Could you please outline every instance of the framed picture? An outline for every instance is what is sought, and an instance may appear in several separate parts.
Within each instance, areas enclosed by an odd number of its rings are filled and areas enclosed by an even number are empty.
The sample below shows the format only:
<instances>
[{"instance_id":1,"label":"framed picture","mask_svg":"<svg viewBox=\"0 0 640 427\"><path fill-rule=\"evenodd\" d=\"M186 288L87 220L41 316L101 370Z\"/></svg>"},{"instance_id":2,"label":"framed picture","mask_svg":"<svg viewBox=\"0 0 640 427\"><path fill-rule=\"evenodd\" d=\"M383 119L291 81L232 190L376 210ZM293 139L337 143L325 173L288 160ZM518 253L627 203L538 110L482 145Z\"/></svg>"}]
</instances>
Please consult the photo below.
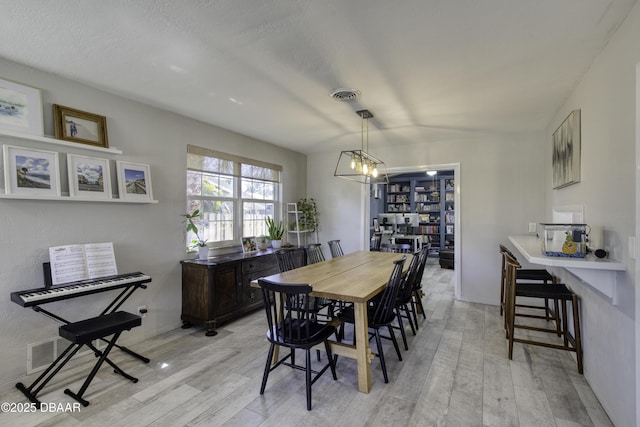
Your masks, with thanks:
<instances>
[{"instance_id":1,"label":"framed picture","mask_svg":"<svg viewBox=\"0 0 640 427\"><path fill-rule=\"evenodd\" d=\"M133 163L121 161L116 161L117 171L117 175L119 194L119 198L126 200L149 201L153 201L150 171L150 166L145 164Z\"/></svg>"},{"instance_id":2,"label":"framed picture","mask_svg":"<svg viewBox=\"0 0 640 427\"><path fill-rule=\"evenodd\" d=\"M256 238L253 236L249 237L243 237L242 240L242 244L243 252L245 253L257 251L257 247Z\"/></svg>"},{"instance_id":3,"label":"framed picture","mask_svg":"<svg viewBox=\"0 0 640 427\"><path fill-rule=\"evenodd\" d=\"M55 135L58 139L101 147L108 148L106 117L54 104L53 108Z\"/></svg>"},{"instance_id":4,"label":"framed picture","mask_svg":"<svg viewBox=\"0 0 640 427\"><path fill-rule=\"evenodd\" d=\"M34 135L43 136L43 113L41 93L39 89L34 88L6 80L0 78L0 130Z\"/></svg>"},{"instance_id":5,"label":"framed picture","mask_svg":"<svg viewBox=\"0 0 640 427\"><path fill-rule=\"evenodd\" d=\"M580 110L573 110L560 126L553 134L552 171L553 169L553 189L558 189L576 183L580 181L580 162L581 140L581 117Z\"/></svg>"},{"instance_id":6,"label":"framed picture","mask_svg":"<svg viewBox=\"0 0 640 427\"><path fill-rule=\"evenodd\" d=\"M4 169L5 189L5 194L23 194L53 196L61 196L58 156L57 152L18 147L4 144L3 147Z\"/></svg>"},{"instance_id":7,"label":"framed picture","mask_svg":"<svg viewBox=\"0 0 640 427\"><path fill-rule=\"evenodd\" d=\"M380 227L378 218L373 218L373 224L374 232L376 233L380 232Z\"/></svg>"},{"instance_id":8,"label":"framed picture","mask_svg":"<svg viewBox=\"0 0 640 427\"><path fill-rule=\"evenodd\" d=\"M111 179L109 161L105 159L89 157L71 154L67 154L67 167L69 179L69 192L71 197L77 197L103 199L109 199L112 197L111 186Z\"/></svg>"}]
</instances>

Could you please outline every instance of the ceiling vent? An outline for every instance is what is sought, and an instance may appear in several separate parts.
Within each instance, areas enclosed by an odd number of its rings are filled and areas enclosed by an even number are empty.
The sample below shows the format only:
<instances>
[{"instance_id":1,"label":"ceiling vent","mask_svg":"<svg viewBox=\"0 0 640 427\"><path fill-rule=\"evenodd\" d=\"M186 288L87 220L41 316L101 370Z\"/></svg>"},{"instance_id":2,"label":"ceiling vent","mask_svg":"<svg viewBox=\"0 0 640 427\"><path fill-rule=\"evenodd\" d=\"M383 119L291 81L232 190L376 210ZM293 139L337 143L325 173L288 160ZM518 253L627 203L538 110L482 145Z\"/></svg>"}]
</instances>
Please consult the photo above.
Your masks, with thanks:
<instances>
[{"instance_id":1,"label":"ceiling vent","mask_svg":"<svg viewBox=\"0 0 640 427\"><path fill-rule=\"evenodd\" d=\"M357 89L345 88L338 88L331 91L330 96L334 99L340 101L353 101L357 99L360 93Z\"/></svg>"}]
</instances>

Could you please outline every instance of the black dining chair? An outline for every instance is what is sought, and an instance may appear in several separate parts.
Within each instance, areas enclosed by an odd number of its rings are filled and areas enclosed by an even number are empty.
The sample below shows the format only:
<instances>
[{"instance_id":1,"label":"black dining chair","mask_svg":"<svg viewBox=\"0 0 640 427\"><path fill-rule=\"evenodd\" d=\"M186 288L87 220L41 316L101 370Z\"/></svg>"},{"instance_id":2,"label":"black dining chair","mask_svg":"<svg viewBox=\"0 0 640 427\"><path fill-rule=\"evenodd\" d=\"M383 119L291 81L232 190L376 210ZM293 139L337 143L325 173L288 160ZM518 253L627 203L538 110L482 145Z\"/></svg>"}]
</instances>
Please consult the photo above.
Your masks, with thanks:
<instances>
[{"instance_id":1,"label":"black dining chair","mask_svg":"<svg viewBox=\"0 0 640 427\"><path fill-rule=\"evenodd\" d=\"M262 279L257 279L262 291L268 326L267 336L270 346L264 371L260 393L264 394L269 373L281 365L304 371L306 375L306 391L307 409L311 411L312 403L312 385L326 370L330 369L334 380L338 380L328 338L336 332L335 326L317 322L309 308L310 293L312 289L308 284L284 284ZM314 345L323 344L327 355L327 364L318 370L313 370L310 351ZM272 365L274 351L276 345L290 349L289 353ZM295 349L301 349L305 351L305 367L295 364Z\"/></svg>"},{"instance_id":2,"label":"black dining chair","mask_svg":"<svg viewBox=\"0 0 640 427\"><path fill-rule=\"evenodd\" d=\"M340 240L330 240L332 241L328 241L328 244L332 258L334 258L345 255L342 249L340 244Z\"/></svg>"},{"instance_id":3,"label":"black dining chair","mask_svg":"<svg viewBox=\"0 0 640 427\"><path fill-rule=\"evenodd\" d=\"M381 297L374 300L367 305L368 319L368 328L373 330L373 334L376 340L377 352L384 378L384 382L388 384L388 377L382 343L383 336L379 333L381 329L386 328L389 332L389 337L392 341L399 360L403 361L392 325L395 318L395 308L398 293L402 279L404 264L406 260L406 255L400 259L393 262L394 266L387 283L382 293ZM338 318L342 321L338 334L338 340L342 341L344 337L344 323L355 324L355 314L354 307L346 307L338 314Z\"/></svg>"},{"instance_id":4,"label":"black dining chair","mask_svg":"<svg viewBox=\"0 0 640 427\"><path fill-rule=\"evenodd\" d=\"M307 265L321 262L325 260L324 254L320 243L313 244L309 244L305 246L306 258L306 263Z\"/></svg>"},{"instance_id":5,"label":"black dining chair","mask_svg":"<svg viewBox=\"0 0 640 427\"><path fill-rule=\"evenodd\" d=\"M431 243L427 243L422 246L420 254L423 257L420 264L418 276L414 283L412 294L413 298L411 302L412 311L414 318L414 322L416 326L416 329L419 329L417 318L417 313L419 310L422 314L424 319L426 319L426 313L422 301L423 294L422 287L422 280L431 247Z\"/></svg>"},{"instance_id":6,"label":"black dining chair","mask_svg":"<svg viewBox=\"0 0 640 427\"><path fill-rule=\"evenodd\" d=\"M297 268L294 255L294 249L280 249L275 251L275 255L280 272L285 272Z\"/></svg>"}]
</instances>

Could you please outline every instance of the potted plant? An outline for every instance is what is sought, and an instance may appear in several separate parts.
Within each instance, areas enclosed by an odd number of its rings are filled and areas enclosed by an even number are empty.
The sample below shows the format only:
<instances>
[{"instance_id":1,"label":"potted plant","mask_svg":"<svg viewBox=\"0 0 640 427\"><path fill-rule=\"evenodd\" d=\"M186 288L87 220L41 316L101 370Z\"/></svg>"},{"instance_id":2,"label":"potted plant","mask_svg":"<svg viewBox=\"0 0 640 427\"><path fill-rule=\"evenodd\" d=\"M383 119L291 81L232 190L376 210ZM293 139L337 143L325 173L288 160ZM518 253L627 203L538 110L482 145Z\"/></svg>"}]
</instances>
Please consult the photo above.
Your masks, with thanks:
<instances>
[{"instance_id":1,"label":"potted plant","mask_svg":"<svg viewBox=\"0 0 640 427\"><path fill-rule=\"evenodd\" d=\"M266 217L265 222L267 227L267 231L273 248L276 249L280 248L282 244L282 239L285 229L284 225L281 220L277 222L271 217Z\"/></svg>"},{"instance_id":2,"label":"potted plant","mask_svg":"<svg viewBox=\"0 0 640 427\"><path fill-rule=\"evenodd\" d=\"M191 240L191 245L187 247L187 250L197 248L199 252L198 257L199 259L203 260L208 258L209 248L207 245L207 240L201 238L199 234L200 230L199 229L194 222L194 219L200 218L200 213L199 209L195 209L191 214L183 214L187 221L186 232L193 232L196 238Z\"/></svg>"},{"instance_id":3,"label":"potted plant","mask_svg":"<svg viewBox=\"0 0 640 427\"><path fill-rule=\"evenodd\" d=\"M318 213L316 204L315 199L311 198L300 198L297 203L297 209L301 214L299 221L299 231L316 231L318 226Z\"/></svg>"},{"instance_id":4,"label":"potted plant","mask_svg":"<svg viewBox=\"0 0 640 427\"><path fill-rule=\"evenodd\" d=\"M267 248L267 240L266 236L259 236L258 238L259 246L260 250L266 250Z\"/></svg>"}]
</instances>

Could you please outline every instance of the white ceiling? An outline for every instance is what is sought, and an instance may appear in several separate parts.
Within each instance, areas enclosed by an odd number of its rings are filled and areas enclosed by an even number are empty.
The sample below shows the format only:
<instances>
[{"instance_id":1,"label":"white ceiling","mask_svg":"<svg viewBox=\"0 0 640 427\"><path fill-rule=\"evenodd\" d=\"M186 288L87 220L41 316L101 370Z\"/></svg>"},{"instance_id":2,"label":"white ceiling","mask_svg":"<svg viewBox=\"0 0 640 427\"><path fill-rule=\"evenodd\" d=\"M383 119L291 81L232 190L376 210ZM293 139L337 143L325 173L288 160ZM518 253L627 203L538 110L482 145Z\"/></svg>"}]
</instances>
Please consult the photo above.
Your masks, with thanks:
<instances>
[{"instance_id":1,"label":"white ceiling","mask_svg":"<svg viewBox=\"0 0 640 427\"><path fill-rule=\"evenodd\" d=\"M367 108L376 116L370 120L370 145L437 141L471 132L518 132L544 129L633 6L636 0L191 0L0 0L0 56L77 80L96 87L301 152L354 148L360 145L361 120L354 111ZM337 102L328 95L336 87L359 88L361 95L355 103Z\"/></svg>"}]
</instances>

